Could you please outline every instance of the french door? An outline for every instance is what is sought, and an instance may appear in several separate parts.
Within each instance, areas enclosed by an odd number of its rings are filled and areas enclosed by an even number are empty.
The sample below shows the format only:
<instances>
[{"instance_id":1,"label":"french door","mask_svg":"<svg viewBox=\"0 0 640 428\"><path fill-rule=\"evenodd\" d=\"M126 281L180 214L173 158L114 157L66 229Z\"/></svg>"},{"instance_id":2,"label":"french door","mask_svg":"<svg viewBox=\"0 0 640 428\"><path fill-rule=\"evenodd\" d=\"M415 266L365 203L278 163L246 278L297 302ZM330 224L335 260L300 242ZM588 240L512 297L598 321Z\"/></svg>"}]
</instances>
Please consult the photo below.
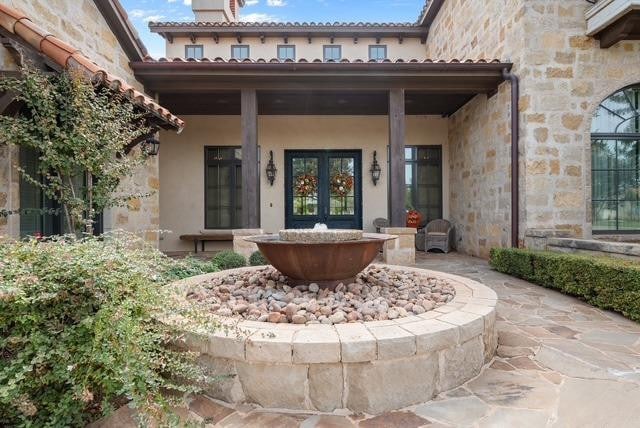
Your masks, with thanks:
<instances>
[{"instance_id":1,"label":"french door","mask_svg":"<svg viewBox=\"0 0 640 428\"><path fill-rule=\"evenodd\" d=\"M311 228L317 223L325 223L330 229L362 229L362 186L361 151L345 150L319 151L303 150L305 151L285 151L285 223L287 228Z\"/></svg>"}]
</instances>

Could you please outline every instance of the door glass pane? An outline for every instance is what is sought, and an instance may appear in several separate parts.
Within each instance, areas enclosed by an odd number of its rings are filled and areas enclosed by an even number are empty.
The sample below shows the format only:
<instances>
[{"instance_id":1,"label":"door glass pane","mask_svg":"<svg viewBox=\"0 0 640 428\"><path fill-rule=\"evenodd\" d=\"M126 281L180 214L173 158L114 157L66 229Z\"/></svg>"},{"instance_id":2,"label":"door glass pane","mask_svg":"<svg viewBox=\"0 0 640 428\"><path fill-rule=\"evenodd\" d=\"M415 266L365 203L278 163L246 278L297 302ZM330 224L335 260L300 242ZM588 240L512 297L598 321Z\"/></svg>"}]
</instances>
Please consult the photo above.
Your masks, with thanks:
<instances>
[{"instance_id":1,"label":"door glass pane","mask_svg":"<svg viewBox=\"0 0 640 428\"><path fill-rule=\"evenodd\" d=\"M318 158L292 158L293 168L293 181L292 185L293 205L293 214L299 216L314 216L318 215L318 187L319 183L318 170Z\"/></svg>"},{"instance_id":2,"label":"door glass pane","mask_svg":"<svg viewBox=\"0 0 640 428\"><path fill-rule=\"evenodd\" d=\"M636 201L628 201L619 203L618 212L619 219L618 224L618 228L621 230L640 230L640 202Z\"/></svg>"},{"instance_id":3,"label":"door glass pane","mask_svg":"<svg viewBox=\"0 0 640 428\"><path fill-rule=\"evenodd\" d=\"M330 207L330 215L338 216L351 215L355 215L355 158L329 158L329 185Z\"/></svg>"},{"instance_id":4,"label":"door glass pane","mask_svg":"<svg viewBox=\"0 0 640 428\"><path fill-rule=\"evenodd\" d=\"M616 156L616 141L610 140L594 140L592 146L592 155L593 161L592 169L608 169L615 168Z\"/></svg>"},{"instance_id":5,"label":"door glass pane","mask_svg":"<svg viewBox=\"0 0 640 428\"><path fill-rule=\"evenodd\" d=\"M617 198L617 191L615 181L616 171L592 171L593 181L593 200L611 200Z\"/></svg>"},{"instance_id":6,"label":"door glass pane","mask_svg":"<svg viewBox=\"0 0 640 428\"><path fill-rule=\"evenodd\" d=\"M623 169L636 169L638 166L638 160L639 148L638 141L622 140L618 142L617 152L618 162L618 168Z\"/></svg>"},{"instance_id":7,"label":"door glass pane","mask_svg":"<svg viewBox=\"0 0 640 428\"><path fill-rule=\"evenodd\" d=\"M607 230L616 229L617 202L599 201L593 201L593 230Z\"/></svg>"}]
</instances>

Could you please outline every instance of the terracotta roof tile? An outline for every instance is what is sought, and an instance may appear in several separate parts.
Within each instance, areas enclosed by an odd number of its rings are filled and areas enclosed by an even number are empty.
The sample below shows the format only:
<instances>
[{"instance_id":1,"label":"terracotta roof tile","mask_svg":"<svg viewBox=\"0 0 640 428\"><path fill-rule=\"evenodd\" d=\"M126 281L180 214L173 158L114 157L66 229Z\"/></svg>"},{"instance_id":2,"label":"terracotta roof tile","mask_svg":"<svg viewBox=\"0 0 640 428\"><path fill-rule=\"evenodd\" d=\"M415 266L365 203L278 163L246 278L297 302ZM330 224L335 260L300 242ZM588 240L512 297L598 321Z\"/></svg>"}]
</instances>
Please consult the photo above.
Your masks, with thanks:
<instances>
[{"instance_id":1,"label":"terracotta roof tile","mask_svg":"<svg viewBox=\"0 0 640 428\"><path fill-rule=\"evenodd\" d=\"M180 131L184 128L184 122L180 119L158 104L151 98L127 84L124 80L107 72L94 63L77 49L45 31L32 22L28 17L21 12L0 3L0 26L9 32L18 36L35 49L48 57L63 68L73 68L84 72L94 84L102 84L121 93L135 104L159 118L164 122Z\"/></svg>"},{"instance_id":2,"label":"terracotta roof tile","mask_svg":"<svg viewBox=\"0 0 640 428\"><path fill-rule=\"evenodd\" d=\"M425 59L418 59L414 58L408 59L398 59L393 61L388 59L382 61L357 59L351 60L345 58L338 61L329 60L328 62L317 58L311 60L303 58L299 58L296 62L290 59L282 60L275 58L268 59L260 58L254 60L250 59L245 59L241 61L232 58L228 60L218 57L211 59L207 57L200 59L176 57L171 59L165 58L154 59L150 57L146 57L144 62L172 62L176 63L181 62L212 63L228 63L233 64L248 63L246 64L257 63L284 64L289 63L322 63L335 65L336 64L369 63L387 64L416 63L440 63L444 64L473 63L479 64L488 63L503 63L498 59L477 59L479 60L467 59L435 60L427 58Z\"/></svg>"},{"instance_id":3,"label":"terracotta roof tile","mask_svg":"<svg viewBox=\"0 0 640 428\"><path fill-rule=\"evenodd\" d=\"M149 28L160 27L199 28L242 28L251 27L274 28L319 28L323 27L342 28L346 27L351 28L355 27L364 28L395 27L415 27L416 23L402 22L386 22L382 23L366 22L328 22L324 23L320 22L245 22L241 21L233 22L217 22L185 21L170 21L166 22L149 22Z\"/></svg>"}]
</instances>

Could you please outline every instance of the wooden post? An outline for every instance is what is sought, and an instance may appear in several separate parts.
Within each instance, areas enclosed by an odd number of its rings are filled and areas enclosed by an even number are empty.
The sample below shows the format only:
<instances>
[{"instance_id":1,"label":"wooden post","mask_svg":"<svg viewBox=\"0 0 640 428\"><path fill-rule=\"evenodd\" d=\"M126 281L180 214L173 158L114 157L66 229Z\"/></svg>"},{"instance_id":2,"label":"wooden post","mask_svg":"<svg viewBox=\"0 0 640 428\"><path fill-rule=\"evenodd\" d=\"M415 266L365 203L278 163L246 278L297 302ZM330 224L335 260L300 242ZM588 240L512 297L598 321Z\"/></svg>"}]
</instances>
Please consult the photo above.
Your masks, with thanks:
<instances>
[{"instance_id":1,"label":"wooden post","mask_svg":"<svg viewBox=\"0 0 640 428\"><path fill-rule=\"evenodd\" d=\"M257 97L255 89L242 89L241 94L242 160L242 227L249 229L260 228L259 211L259 175L258 154L257 131Z\"/></svg>"},{"instance_id":2,"label":"wooden post","mask_svg":"<svg viewBox=\"0 0 640 428\"><path fill-rule=\"evenodd\" d=\"M406 227L406 219L405 202L406 194L405 171L405 96L403 89L391 89L389 93L389 144L390 148L389 153L390 158L389 167L389 178L390 206L389 210L391 227Z\"/></svg>"}]
</instances>

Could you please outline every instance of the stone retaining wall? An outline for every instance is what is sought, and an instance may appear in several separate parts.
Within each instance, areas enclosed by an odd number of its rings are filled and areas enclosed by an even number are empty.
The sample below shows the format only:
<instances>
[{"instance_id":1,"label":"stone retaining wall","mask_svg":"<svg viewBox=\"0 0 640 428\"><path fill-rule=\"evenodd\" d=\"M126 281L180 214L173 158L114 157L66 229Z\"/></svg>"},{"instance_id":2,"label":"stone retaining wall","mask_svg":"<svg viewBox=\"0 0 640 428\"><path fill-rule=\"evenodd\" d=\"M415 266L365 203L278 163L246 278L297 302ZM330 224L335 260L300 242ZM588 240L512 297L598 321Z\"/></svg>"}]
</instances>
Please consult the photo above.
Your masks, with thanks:
<instances>
[{"instance_id":1,"label":"stone retaining wall","mask_svg":"<svg viewBox=\"0 0 640 428\"><path fill-rule=\"evenodd\" d=\"M251 402L266 407L330 412L339 409L376 414L430 400L435 394L455 388L477 375L485 363L493 357L497 344L495 329L495 309L497 297L493 290L469 279L427 270L428 275L449 280L456 287L456 297L446 305L421 315L392 320L344 324L334 326L279 324L223 319L224 328L210 334L188 332L185 338L186 348L202 353L200 360L217 375L227 376L209 386L209 396L230 402ZM233 271L226 271L192 278L175 285L186 291L190 286ZM393 266L398 269L420 270ZM244 268L237 271L257 268Z\"/></svg>"}]
</instances>

